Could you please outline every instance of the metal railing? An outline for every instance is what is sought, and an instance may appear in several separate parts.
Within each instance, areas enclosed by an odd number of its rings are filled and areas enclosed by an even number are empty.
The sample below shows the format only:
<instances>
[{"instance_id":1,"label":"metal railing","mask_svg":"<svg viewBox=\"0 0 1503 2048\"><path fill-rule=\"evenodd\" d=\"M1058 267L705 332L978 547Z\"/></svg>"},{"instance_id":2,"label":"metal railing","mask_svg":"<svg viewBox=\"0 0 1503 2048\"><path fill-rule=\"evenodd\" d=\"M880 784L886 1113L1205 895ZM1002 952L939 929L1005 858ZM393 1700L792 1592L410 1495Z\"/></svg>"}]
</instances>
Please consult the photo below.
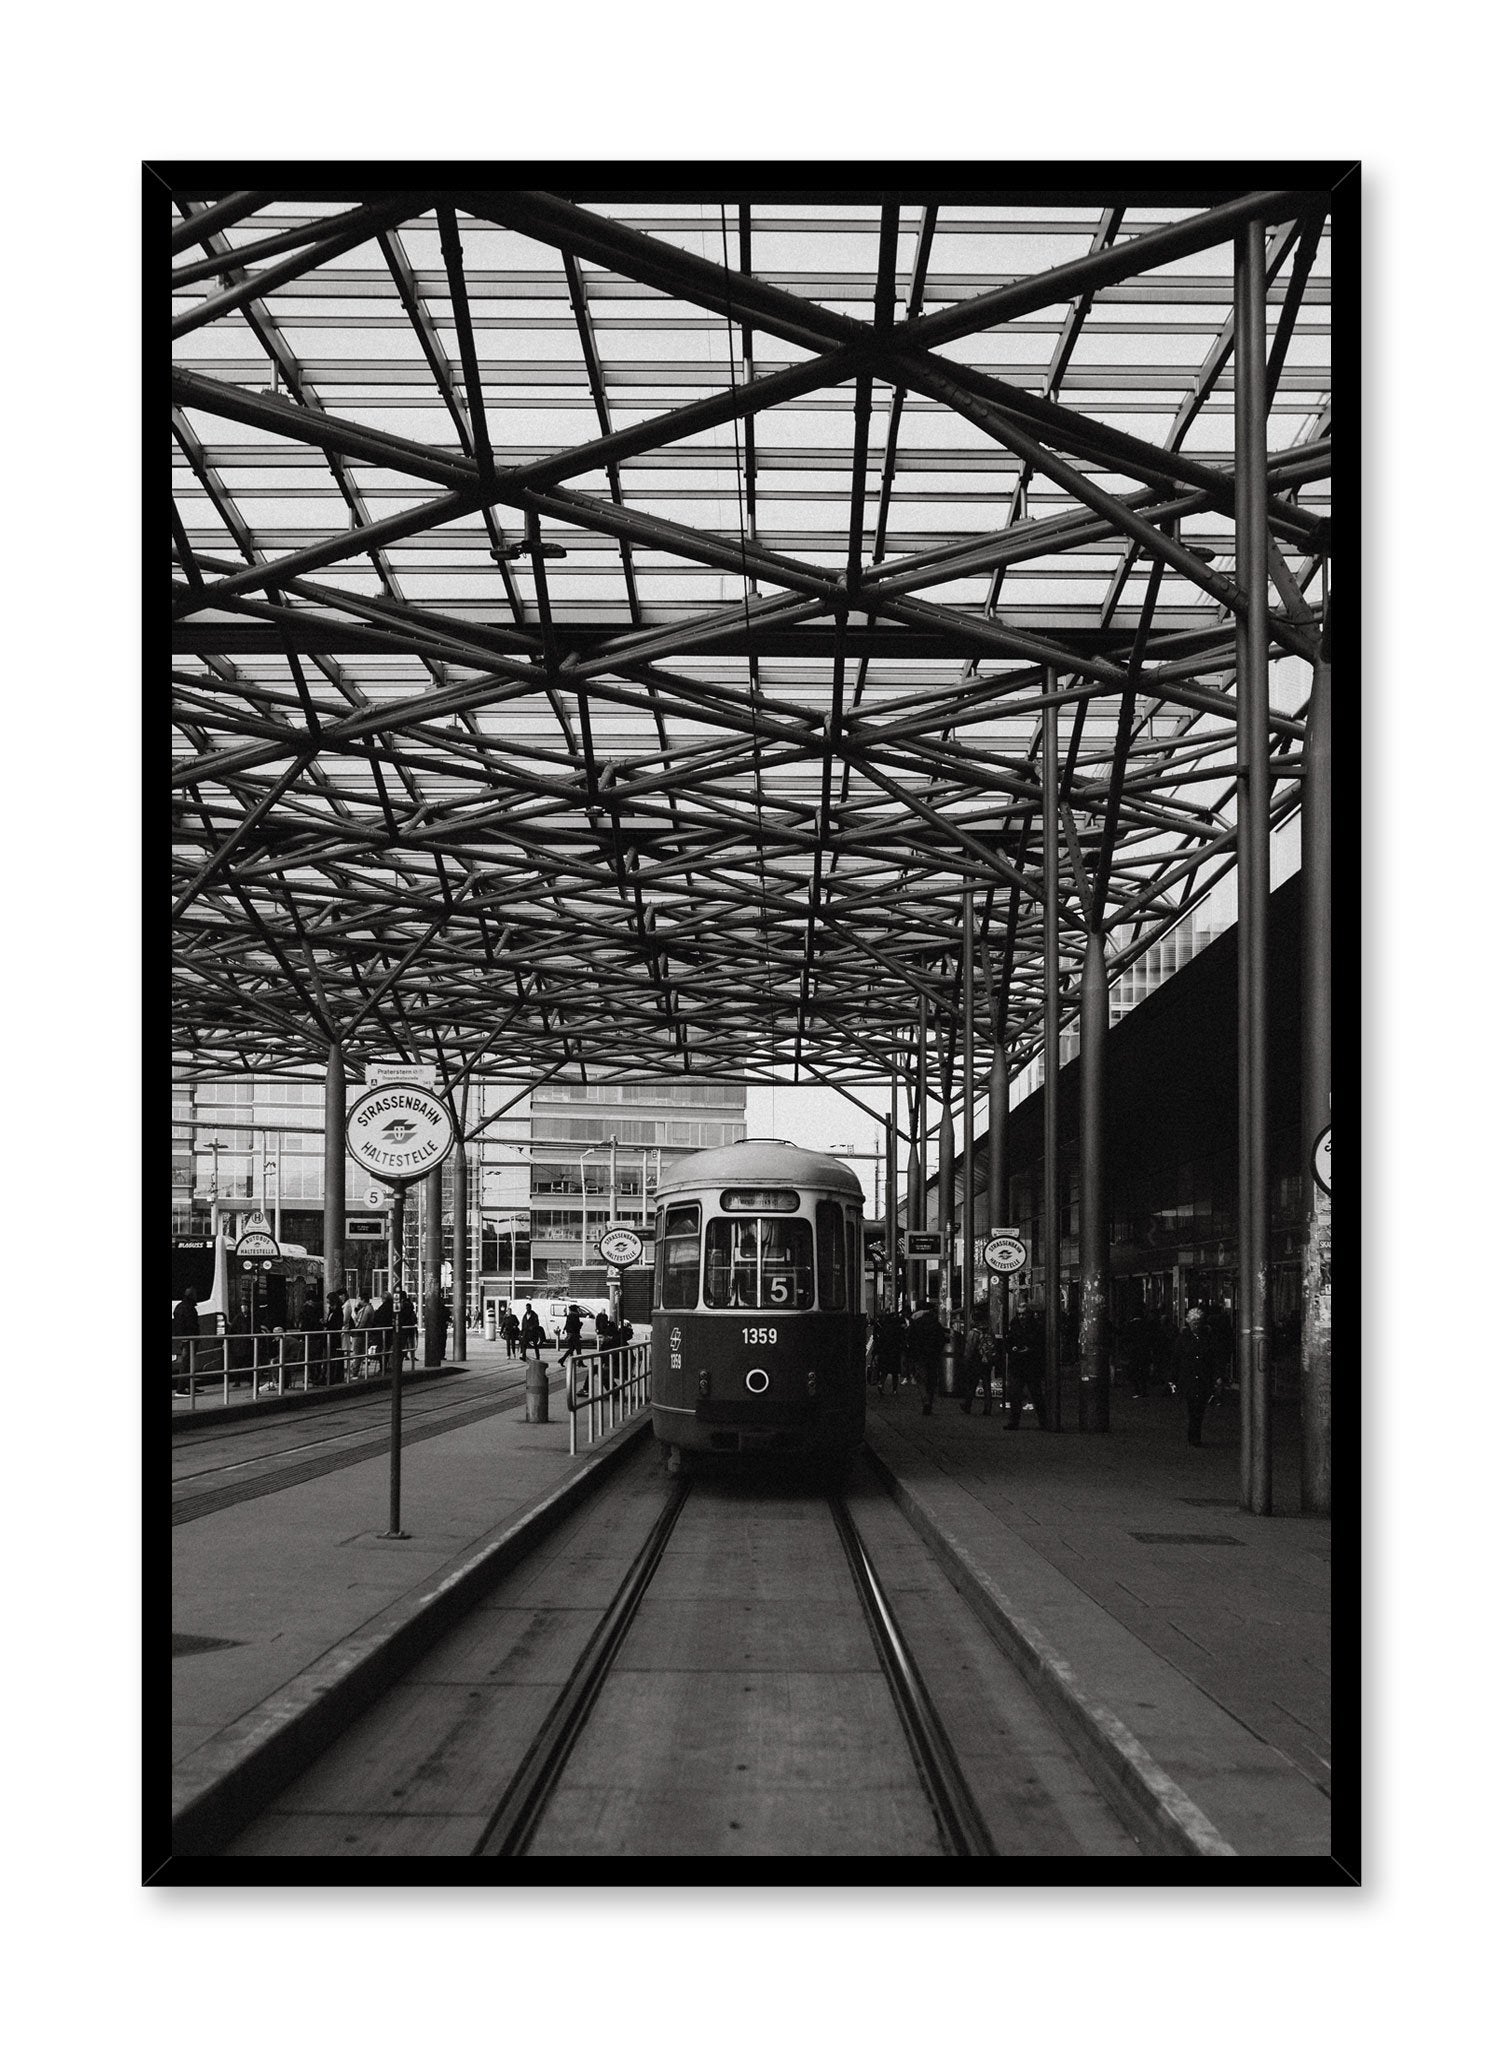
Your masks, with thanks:
<instances>
[{"instance_id":1,"label":"metal railing","mask_svg":"<svg viewBox=\"0 0 1503 2048\"><path fill-rule=\"evenodd\" d=\"M307 1393L329 1385L389 1376L389 1350L394 1333L381 1329L371 1331L318 1332L289 1331L172 1335L172 1399L184 1399L191 1413L217 1389L221 1406L230 1406L232 1388L254 1401L290 1393ZM410 1353L416 1332L404 1331Z\"/></svg>"},{"instance_id":2,"label":"metal railing","mask_svg":"<svg viewBox=\"0 0 1503 2048\"><path fill-rule=\"evenodd\" d=\"M585 1416L585 1447L605 1437L629 1416L642 1410L650 1402L650 1343L645 1341L580 1356L573 1353L564 1363L568 1377L564 1391L569 1414L569 1453L575 1456L580 1448L579 1416Z\"/></svg>"}]
</instances>

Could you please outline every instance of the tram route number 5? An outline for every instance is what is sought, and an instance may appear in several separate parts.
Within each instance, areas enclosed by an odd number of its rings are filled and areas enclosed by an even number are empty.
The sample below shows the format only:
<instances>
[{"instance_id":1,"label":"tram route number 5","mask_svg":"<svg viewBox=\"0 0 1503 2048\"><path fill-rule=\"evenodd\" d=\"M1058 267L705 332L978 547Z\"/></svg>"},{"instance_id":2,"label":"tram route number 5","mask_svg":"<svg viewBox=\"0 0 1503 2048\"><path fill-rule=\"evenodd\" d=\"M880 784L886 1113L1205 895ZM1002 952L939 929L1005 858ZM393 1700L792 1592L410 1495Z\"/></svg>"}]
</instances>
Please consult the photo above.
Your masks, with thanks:
<instances>
[{"instance_id":1,"label":"tram route number 5","mask_svg":"<svg viewBox=\"0 0 1503 2048\"><path fill-rule=\"evenodd\" d=\"M752 1325L742 1326L741 1333L743 1344L775 1344L777 1340L777 1326Z\"/></svg>"}]
</instances>

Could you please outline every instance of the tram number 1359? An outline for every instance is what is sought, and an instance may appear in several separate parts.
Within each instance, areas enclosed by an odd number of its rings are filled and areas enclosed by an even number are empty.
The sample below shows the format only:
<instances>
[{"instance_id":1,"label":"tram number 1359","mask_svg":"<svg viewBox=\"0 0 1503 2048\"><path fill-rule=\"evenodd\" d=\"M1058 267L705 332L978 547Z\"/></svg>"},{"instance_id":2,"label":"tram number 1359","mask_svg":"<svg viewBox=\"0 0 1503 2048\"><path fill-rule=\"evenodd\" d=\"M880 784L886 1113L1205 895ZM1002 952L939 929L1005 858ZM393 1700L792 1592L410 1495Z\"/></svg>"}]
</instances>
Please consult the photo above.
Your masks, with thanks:
<instances>
[{"instance_id":1,"label":"tram number 1359","mask_svg":"<svg viewBox=\"0 0 1503 2048\"><path fill-rule=\"evenodd\" d=\"M742 1326L741 1335L744 1344L774 1344L777 1340L777 1326L752 1325Z\"/></svg>"}]
</instances>

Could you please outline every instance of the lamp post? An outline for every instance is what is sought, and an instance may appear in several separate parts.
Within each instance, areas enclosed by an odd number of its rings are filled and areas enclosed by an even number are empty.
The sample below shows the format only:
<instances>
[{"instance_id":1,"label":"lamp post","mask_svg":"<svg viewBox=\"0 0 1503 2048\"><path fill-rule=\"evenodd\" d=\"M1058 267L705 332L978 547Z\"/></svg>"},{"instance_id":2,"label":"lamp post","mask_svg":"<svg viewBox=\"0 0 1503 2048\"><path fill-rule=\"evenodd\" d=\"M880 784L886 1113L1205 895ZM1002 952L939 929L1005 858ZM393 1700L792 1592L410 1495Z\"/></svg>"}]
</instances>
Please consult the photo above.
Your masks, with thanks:
<instances>
[{"instance_id":1,"label":"lamp post","mask_svg":"<svg viewBox=\"0 0 1503 2048\"><path fill-rule=\"evenodd\" d=\"M580 1153L581 1199L581 1265L588 1264L588 1200L585 1161L591 1153L606 1149L604 1143L587 1146ZM612 1220L614 1220L614 1171L612 1177Z\"/></svg>"},{"instance_id":2,"label":"lamp post","mask_svg":"<svg viewBox=\"0 0 1503 2048\"><path fill-rule=\"evenodd\" d=\"M216 1138L209 1141L207 1148L212 1157L212 1168L213 1180L210 1207L210 1231L211 1239L217 1239L219 1232L219 1180L218 1157L224 1143Z\"/></svg>"}]
</instances>

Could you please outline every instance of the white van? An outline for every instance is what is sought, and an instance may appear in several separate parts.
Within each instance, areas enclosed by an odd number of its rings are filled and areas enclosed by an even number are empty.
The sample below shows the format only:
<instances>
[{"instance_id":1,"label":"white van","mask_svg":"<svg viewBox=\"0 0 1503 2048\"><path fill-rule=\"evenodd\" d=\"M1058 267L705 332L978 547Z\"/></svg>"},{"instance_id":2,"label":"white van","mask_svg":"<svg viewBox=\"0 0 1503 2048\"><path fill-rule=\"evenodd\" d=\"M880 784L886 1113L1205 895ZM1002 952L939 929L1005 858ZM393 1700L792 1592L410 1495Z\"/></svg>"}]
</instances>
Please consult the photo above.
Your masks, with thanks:
<instances>
[{"instance_id":1,"label":"white van","mask_svg":"<svg viewBox=\"0 0 1503 2048\"><path fill-rule=\"evenodd\" d=\"M581 1341L586 1350L595 1348L595 1319L600 1313L610 1314L609 1298L562 1294L534 1300L533 1304L544 1329L545 1337L550 1344L558 1345L564 1341L564 1322L571 1304L579 1308L582 1320Z\"/></svg>"}]
</instances>

